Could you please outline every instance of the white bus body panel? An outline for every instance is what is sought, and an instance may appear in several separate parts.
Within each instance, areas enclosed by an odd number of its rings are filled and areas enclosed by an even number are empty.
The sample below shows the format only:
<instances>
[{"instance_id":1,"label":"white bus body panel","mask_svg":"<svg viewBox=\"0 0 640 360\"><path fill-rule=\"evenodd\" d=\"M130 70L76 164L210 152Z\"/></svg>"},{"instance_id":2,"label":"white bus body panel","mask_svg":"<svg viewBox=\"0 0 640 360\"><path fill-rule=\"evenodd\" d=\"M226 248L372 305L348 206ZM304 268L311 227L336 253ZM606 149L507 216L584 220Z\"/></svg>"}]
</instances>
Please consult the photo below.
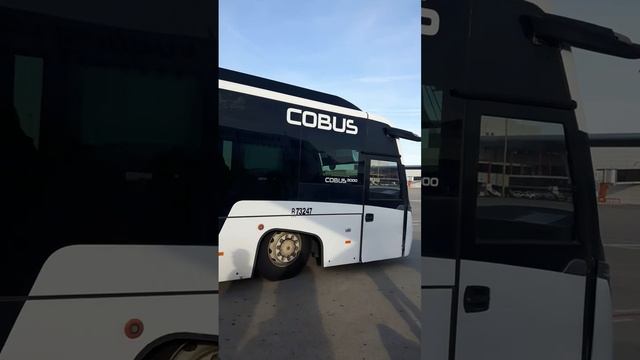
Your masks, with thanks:
<instances>
[{"instance_id":1,"label":"white bus body panel","mask_svg":"<svg viewBox=\"0 0 640 360\"><path fill-rule=\"evenodd\" d=\"M594 321L594 329L592 351L592 360L609 360L614 359L613 340L612 306L611 297L611 290L607 280L598 278L597 282L596 303Z\"/></svg>"},{"instance_id":2,"label":"white bus body panel","mask_svg":"<svg viewBox=\"0 0 640 360\"><path fill-rule=\"evenodd\" d=\"M421 278L422 286L453 286L455 283L456 260L454 259L430 257L422 257L421 270Z\"/></svg>"},{"instance_id":3,"label":"white bus body panel","mask_svg":"<svg viewBox=\"0 0 640 360\"><path fill-rule=\"evenodd\" d=\"M447 360L449 356L450 328L451 318L451 313L452 289L426 289L422 291L421 304L422 302L422 325L423 323L421 338L421 359L426 360Z\"/></svg>"},{"instance_id":4,"label":"white bus body panel","mask_svg":"<svg viewBox=\"0 0 640 360\"><path fill-rule=\"evenodd\" d=\"M462 259L461 263L456 348L456 359L531 359L568 360L581 358L585 286L585 277L551 271L484 262L471 261ZM483 312L473 313L466 313L463 306L465 287L475 285L483 285L491 289L489 310Z\"/></svg>"},{"instance_id":5,"label":"white bus body panel","mask_svg":"<svg viewBox=\"0 0 640 360\"><path fill-rule=\"evenodd\" d=\"M1 360L28 359L102 360L123 359L133 359L151 342L163 336L176 333L217 334L218 325L218 295L189 295L187 296L166 296L86 299L40 300L26 301L0 357ZM125 336L124 329L126 321L134 318L143 320L144 330L138 339L130 339Z\"/></svg>"},{"instance_id":6,"label":"white bus body panel","mask_svg":"<svg viewBox=\"0 0 640 360\"><path fill-rule=\"evenodd\" d=\"M410 254L411 248L413 241L413 229L412 212L408 210L407 217L406 229L405 246L403 256L407 256Z\"/></svg>"},{"instance_id":7,"label":"white bus body panel","mask_svg":"<svg viewBox=\"0 0 640 360\"><path fill-rule=\"evenodd\" d=\"M362 205L312 202L304 201L258 201L249 200L237 202L232 208L220 232L219 238L220 252L224 254L219 258L220 281L226 281L252 277L259 242L263 235L275 229L283 229L312 234L321 239L323 249L323 263L325 267L359 262L362 209ZM312 215L303 215L293 216L291 212L293 208L312 208ZM257 229L260 224L265 225L262 230Z\"/></svg>"},{"instance_id":8,"label":"white bus body panel","mask_svg":"<svg viewBox=\"0 0 640 360\"><path fill-rule=\"evenodd\" d=\"M421 321L423 325L421 339L421 360L447 360L449 356L449 350L451 319L451 305L455 280L455 272L456 260L452 259L429 257L422 257L421 266L421 282L422 316Z\"/></svg>"},{"instance_id":9,"label":"white bus body panel","mask_svg":"<svg viewBox=\"0 0 640 360\"><path fill-rule=\"evenodd\" d=\"M219 239L220 250L219 265L219 281L226 281L249 278L252 276L257 257L257 252L260 239L268 232L276 230L290 230L313 235L321 240L323 267L356 263L360 262L360 249L363 205L298 201L270 201L246 200L235 203L220 232ZM378 224L366 232L362 246L362 262L402 257L402 235L404 211L372 206L365 206L369 212L375 212L375 222L365 224ZM291 215L293 208L313 208L310 215ZM407 232L407 246L410 246L411 238ZM262 223L263 229L258 228Z\"/></svg>"},{"instance_id":10,"label":"white bus body panel","mask_svg":"<svg viewBox=\"0 0 640 360\"><path fill-rule=\"evenodd\" d=\"M136 293L146 292L195 291L217 290L217 248L213 246L147 245L77 245L63 248L52 254L44 264L31 291L29 296Z\"/></svg>"},{"instance_id":11,"label":"white bus body panel","mask_svg":"<svg viewBox=\"0 0 640 360\"><path fill-rule=\"evenodd\" d=\"M0 355L0 360L49 358L54 359L134 359L147 344L163 336L180 333L218 336L217 247L209 246L110 245L77 245L63 248L55 252L44 265L20 313ZM131 319L140 319L144 325L144 332L136 339L126 338L124 331L125 323ZM186 294L178 292L204 292L201 294Z\"/></svg>"},{"instance_id":12,"label":"white bus body panel","mask_svg":"<svg viewBox=\"0 0 640 360\"><path fill-rule=\"evenodd\" d=\"M375 219L371 222L363 222L363 234L362 261L365 262L401 257L402 253L404 210L364 205L364 214L373 214Z\"/></svg>"}]
</instances>

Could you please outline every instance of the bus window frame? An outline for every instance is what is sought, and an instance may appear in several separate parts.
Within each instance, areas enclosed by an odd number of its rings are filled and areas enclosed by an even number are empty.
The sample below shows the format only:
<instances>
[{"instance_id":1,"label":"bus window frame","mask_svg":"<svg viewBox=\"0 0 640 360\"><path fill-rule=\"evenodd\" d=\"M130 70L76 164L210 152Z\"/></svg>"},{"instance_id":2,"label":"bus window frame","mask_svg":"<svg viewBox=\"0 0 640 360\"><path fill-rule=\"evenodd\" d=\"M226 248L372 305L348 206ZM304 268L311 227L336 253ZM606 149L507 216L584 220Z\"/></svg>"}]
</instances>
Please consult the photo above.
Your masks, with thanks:
<instances>
[{"instance_id":1,"label":"bus window frame","mask_svg":"<svg viewBox=\"0 0 640 360\"><path fill-rule=\"evenodd\" d=\"M465 142L463 152L461 198L461 219L460 258L468 260L486 261L562 272L573 259L588 260L592 255L597 237L588 232L589 211L582 211L589 207L589 198L584 195L592 190L588 180L584 177L575 176L583 172L580 168L584 166L578 157L585 157L580 151L579 132L573 111L485 101L470 101L467 105L464 133ZM574 211L573 237L578 241L557 243L553 242L478 242L476 234L477 178L478 174L477 165L479 154L480 130L481 119L483 115L495 116L552 123L558 123L563 125L568 158L569 174L572 180ZM554 251L554 257L548 256L549 251Z\"/></svg>"}]
</instances>

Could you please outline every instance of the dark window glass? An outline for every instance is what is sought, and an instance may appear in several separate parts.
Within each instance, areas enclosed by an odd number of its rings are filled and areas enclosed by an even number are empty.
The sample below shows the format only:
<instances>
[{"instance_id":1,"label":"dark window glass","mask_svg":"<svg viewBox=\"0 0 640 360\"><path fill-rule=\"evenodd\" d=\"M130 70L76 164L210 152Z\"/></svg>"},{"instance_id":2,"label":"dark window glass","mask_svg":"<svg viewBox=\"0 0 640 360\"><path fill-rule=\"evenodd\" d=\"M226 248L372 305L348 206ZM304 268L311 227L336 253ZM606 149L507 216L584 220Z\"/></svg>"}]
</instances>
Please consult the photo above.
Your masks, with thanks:
<instances>
[{"instance_id":1,"label":"dark window glass","mask_svg":"<svg viewBox=\"0 0 640 360\"><path fill-rule=\"evenodd\" d=\"M14 59L14 104L20 119L20 125L26 135L32 139L35 147L39 148L42 94L43 58L20 56L15 56Z\"/></svg>"},{"instance_id":2,"label":"dark window glass","mask_svg":"<svg viewBox=\"0 0 640 360\"><path fill-rule=\"evenodd\" d=\"M227 216L231 208L236 202L244 200L296 200L297 163L299 141L282 135L265 134L224 127L220 129L223 160L220 173L220 177L222 189L221 194L223 205L220 209L219 216Z\"/></svg>"},{"instance_id":3,"label":"dark window glass","mask_svg":"<svg viewBox=\"0 0 640 360\"><path fill-rule=\"evenodd\" d=\"M22 166L30 172L21 182L28 196L23 194L20 207L26 208L19 222L25 223L9 237L38 238L40 232L54 238L63 238L68 243L148 243L215 244L215 234L209 234L204 215L208 208L216 205L206 196L211 192L205 188L206 165L203 154L204 97L195 75L161 68L149 72L140 68L70 63L61 68L34 57L14 56L13 107L9 106L6 112L15 112L16 130L23 140L24 148L13 153L15 163L29 152L29 162L22 160ZM56 76L42 77L45 68L52 74L66 73L64 81L58 82Z\"/></svg>"},{"instance_id":4,"label":"dark window glass","mask_svg":"<svg viewBox=\"0 0 640 360\"><path fill-rule=\"evenodd\" d=\"M640 182L640 169L618 169L616 175L616 182L631 182L635 183Z\"/></svg>"},{"instance_id":5,"label":"dark window glass","mask_svg":"<svg viewBox=\"0 0 640 360\"><path fill-rule=\"evenodd\" d=\"M217 216L226 217L235 203L244 200L297 200L297 183L299 168L299 155L300 149L299 128L286 125L286 104L273 100L226 90L219 90L219 150L222 156L219 175L222 205Z\"/></svg>"},{"instance_id":6,"label":"dark window glass","mask_svg":"<svg viewBox=\"0 0 640 360\"><path fill-rule=\"evenodd\" d=\"M423 85L422 90L423 112L422 159L422 165L425 170L430 173L437 173L437 169L440 161L440 151L442 114L443 92L435 87Z\"/></svg>"},{"instance_id":7,"label":"dark window glass","mask_svg":"<svg viewBox=\"0 0 640 360\"><path fill-rule=\"evenodd\" d=\"M205 194L209 192L205 187L206 165L203 153L203 97L195 76L168 70L143 70L132 67L77 65L70 68L66 86L57 90L65 94L65 102L58 104L63 115L54 123L49 123L47 128L52 130L43 151L49 150L51 171L49 175L45 211L53 214L48 219L56 229L63 231L64 224L73 219L74 226L68 226L66 232L74 229L83 242L166 243L210 243L214 235L203 233L206 207Z\"/></svg>"},{"instance_id":8,"label":"dark window glass","mask_svg":"<svg viewBox=\"0 0 640 360\"><path fill-rule=\"evenodd\" d=\"M380 160L372 160L370 161L369 184L369 200L396 200L401 199L401 194L400 179L398 171L398 164L395 162Z\"/></svg>"},{"instance_id":9,"label":"dark window glass","mask_svg":"<svg viewBox=\"0 0 640 360\"><path fill-rule=\"evenodd\" d=\"M478 166L477 235L477 242L573 242L574 209L572 195L572 188L563 126L561 124L487 116L483 116L481 122L481 130Z\"/></svg>"},{"instance_id":10,"label":"dark window glass","mask_svg":"<svg viewBox=\"0 0 640 360\"><path fill-rule=\"evenodd\" d=\"M224 142L223 140L222 152L224 163L228 170L232 169L232 165L233 157L232 159L233 148L233 144L231 141L225 140Z\"/></svg>"},{"instance_id":11,"label":"dark window glass","mask_svg":"<svg viewBox=\"0 0 640 360\"><path fill-rule=\"evenodd\" d=\"M363 163L360 154L366 129L365 121L357 119L352 119L359 129L358 134L352 134L340 133L312 128L302 128L302 136L300 156L300 169L299 200L306 201L338 202L343 203L362 204L363 188ZM344 115L335 114L338 122L343 121Z\"/></svg>"},{"instance_id":12,"label":"dark window glass","mask_svg":"<svg viewBox=\"0 0 640 360\"><path fill-rule=\"evenodd\" d=\"M244 144L243 165L244 170L249 171L253 171L266 173L273 172L282 172L284 167L284 163L283 149L278 147L259 144Z\"/></svg>"},{"instance_id":13,"label":"dark window glass","mask_svg":"<svg viewBox=\"0 0 640 360\"><path fill-rule=\"evenodd\" d=\"M356 184L358 183L359 169L360 167L359 154L358 150L350 149L337 149L328 153L323 153L319 154L321 163L323 176L328 177L332 177L347 180L347 183Z\"/></svg>"}]
</instances>

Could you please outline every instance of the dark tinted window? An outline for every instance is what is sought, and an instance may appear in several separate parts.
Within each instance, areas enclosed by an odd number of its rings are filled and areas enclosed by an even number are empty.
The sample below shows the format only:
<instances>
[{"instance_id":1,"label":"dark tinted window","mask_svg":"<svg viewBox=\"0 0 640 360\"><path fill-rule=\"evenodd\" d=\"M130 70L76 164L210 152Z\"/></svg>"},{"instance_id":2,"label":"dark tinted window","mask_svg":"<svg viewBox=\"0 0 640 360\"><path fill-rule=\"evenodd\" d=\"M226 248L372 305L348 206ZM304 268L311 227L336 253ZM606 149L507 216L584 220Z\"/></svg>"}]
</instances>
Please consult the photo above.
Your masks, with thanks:
<instances>
[{"instance_id":1,"label":"dark tinted window","mask_svg":"<svg viewBox=\"0 0 640 360\"><path fill-rule=\"evenodd\" d=\"M65 103L59 104L62 115L56 122L47 124L51 130L44 146L40 149L50 160L45 212L53 214L49 219L57 219L51 225L62 231L61 225L74 219L65 232L77 230L77 236L85 237L97 229L102 229L89 237L91 242L172 243L195 243L211 237L201 232L204 227L202 215L210 205L204 200L208 191L205 187L206 166L203 145L203 130L203 97L195 76L167 70L146 71L141 69L110 66L88 66L79 64L71 68L65 84L57 89L65 94Z\"/></svg>"},{"instance_id":2,"label":"dark tinted window","mask_svg":"<svg viewBox=\"0 0 640 360\"><path fill-rule=\"evenodd\" d=\"M422 165L425 170L431 173L437 173L440 157L440 152L441 130L440 126L442 121L442 116L443 92L434 86L422 86L423 116L423 125L422 148Z\"/></svg>"},{"instance_id":3,"label":"dark tinted window","mask_svg":"<svg viewBox=\"0 0 640 360\"><path fill-rule=\"evenodd\" d=\"M364 133L366 124L364 120L352 119L359 128L358 134L350 134L321 130L314 128L303 128L300 157L300 168L299 201L322 201L361 204L363 193L363 172L364 164L360 155L363 144ZM336 122L344 121L344 116L336 115Z\"/></svg>"},{"instance_id":4,"label":"dark tinted window","mask_svg":"<svg viewBox=\"0 0 640 360\"><path fill-rule=\"evenodd\" d=\"M141 69L92 66L80 66L73 71L74 93L81 101L78 105L78 126L81 130L82 143L98 146L107 146L115 144L138 144L158 148L165 147L196 148L201 144L202 110L202 100L197 96L198 82L194 77L159 71L146 71Z\"/></svg>"},{"instance_id":5,"label":"dark tinted window","mask_svg":"<svg viewBox=\"0 0 640 360\"><path fill-rule=\"evenodd\" d=\"M396 200L401 199L401 192L400 181L397 162L386 161L382 160L370 160L369 185L369 200Z\"/></svg>"},{"instance_id":6,"label":"dark tinted window","mask_svg":"<svg viewBox=\"0 0 640 360\"><path fill-rule=\"evenodd\" d=\"M481 130L477 180L478 184L477 215L477 242L573 242L574 211L567 150L562 124L486 116L481 118Z\"/></svg>"},{"instance_id":7,"label":"dark tinted window","mask_svg":"<svg viewBox=\"0 0 640 360\"><path fill-rule=\"evenodd\" d=\"M214 139L214 125L209 124L210 136L204 133L205 96L201 82L194 73L168 68L157 67L152 70L139 66L93 65L89 62L49 63L41 58L15 54L10 68L2 70L13 74L13 105L5 105L4 114L15 112L16 132L22 139L22 149L7 150L10 139L2 140L6 160L29 170L30 175L16 170L13 175L28 177L14 180L23 184L25 193L15 198L20 204L4 203L11 208L24 208L15 224L29 222L6 237L38 237L38 231L64 239L69 243L146 243L215 244L215 236L208 233L205 214L215 206L211 192L205 186L206 170L204 142ZM3 114L3 122L13 121Z\"/></svg>"},{"instance_id":8,"label":"dark tinted window","mask_svg":"<svg viewBox=\"0 0 640 360\"><path fill-rule=\"evenodd\" d=\"M223 160L219 173L222 187L221 194L223 205L220 209L219 216L227 216L230 210L235 203L242 200L296 200L296 186L298 167L298 155L299 141L282 135L267 134L222 127L220 129Z\"/></svg>"},{"instance_id":9,"label":"dark tinted window","mask_svg":"<svg viewBox=\"0 0 640 360\"><path fill-rule=\"evenodd\" d=\"M629 182L633 183L640 182L640 169L618 169L616 175L616 182Z\"/></svg>"},{"instance_id":10,"label":"dark tinted window","mask_svg":"<svg viewBox=\"0 0 640 360\"><path fill-rule=\"evenodd\" d=\"M267 173L272 172L282 172L284 168L284 150L278 147L261 144L244 144L243 164L244 170Z\"/></svg>"},{"instance_id":11,"label":"dark tinted window","mask_svg":"<svg viewBox=\"0 0 640 360\"><path fill-rule=\"evenodd\" d=\"M221 197L223 206L220 207L219 216L223 217L228 215L230 210L236 202L244 200L295 200L297 196L297 182L299 170L299 128L286 125L286 107L277 101L231 91L219 90L219 121L220 125L219 150L223 157L220 163Z\"/></svg>"}]
</instances>

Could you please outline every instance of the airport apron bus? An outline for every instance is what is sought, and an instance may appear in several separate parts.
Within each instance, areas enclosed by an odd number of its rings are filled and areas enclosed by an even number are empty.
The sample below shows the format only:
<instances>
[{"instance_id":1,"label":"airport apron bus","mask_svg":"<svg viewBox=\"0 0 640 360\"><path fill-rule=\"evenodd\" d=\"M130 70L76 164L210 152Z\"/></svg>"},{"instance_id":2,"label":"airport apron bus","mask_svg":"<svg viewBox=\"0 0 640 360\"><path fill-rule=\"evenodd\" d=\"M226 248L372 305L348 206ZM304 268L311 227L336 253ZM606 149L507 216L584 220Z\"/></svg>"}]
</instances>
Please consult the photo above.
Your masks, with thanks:
<instances>
[{"instance_id":1,"label":"airport apron bus","mask_svg":"<svg viewBox=\"0 0 640 360\"><path fill-rule=\"evenodd\" d=\"M422 359L612 359L612 312L608 272L600 237L589 138L586 133L573 77L571 46L613 56L635 59L640 58L640 46L606 28L550 14L547 6L520 0L466 0L462 1L431 0L422 2L422 264Z\"/></svg>"},{"instance_id":2,"label":"airport apron bus","mask_svg":"<svg viewBox=\"0 0 640 360\"><path fill-rule=\"evenodd\" d=\"M279 280L294 276L305 266L310 255L325 267L395 258L409 255L412 241L411 213L405 176L397 144L399 138L420 141L417 135L393 127L383 118L363 111L339 97L226 69L219 69L219 139L218 180L222 185L219 211L219 280L224 281L249 278L258 273L266 279Z\"/></svg>"},{"instance_id":3,"label":"airport apron bus","mask_svg":"<svg viewBox=\"0 0 640 360\"><path fill-rule=\"evenodd\" d=\"M217 358L218 319L217 248L213 170L216 131L215 114L215 41L205 31L216 24L197 21L177 7L166 13L152 1L139 9L125 1L78 2L77 1L14 1L11 8L0 5L0 165L2 169L0 197L0 359L123 359L200 360ZM204 3L191 3L188 11L216 13ZM190 24L177 31L169 27L183 17Z\"/></svg>"}]
</instances>

